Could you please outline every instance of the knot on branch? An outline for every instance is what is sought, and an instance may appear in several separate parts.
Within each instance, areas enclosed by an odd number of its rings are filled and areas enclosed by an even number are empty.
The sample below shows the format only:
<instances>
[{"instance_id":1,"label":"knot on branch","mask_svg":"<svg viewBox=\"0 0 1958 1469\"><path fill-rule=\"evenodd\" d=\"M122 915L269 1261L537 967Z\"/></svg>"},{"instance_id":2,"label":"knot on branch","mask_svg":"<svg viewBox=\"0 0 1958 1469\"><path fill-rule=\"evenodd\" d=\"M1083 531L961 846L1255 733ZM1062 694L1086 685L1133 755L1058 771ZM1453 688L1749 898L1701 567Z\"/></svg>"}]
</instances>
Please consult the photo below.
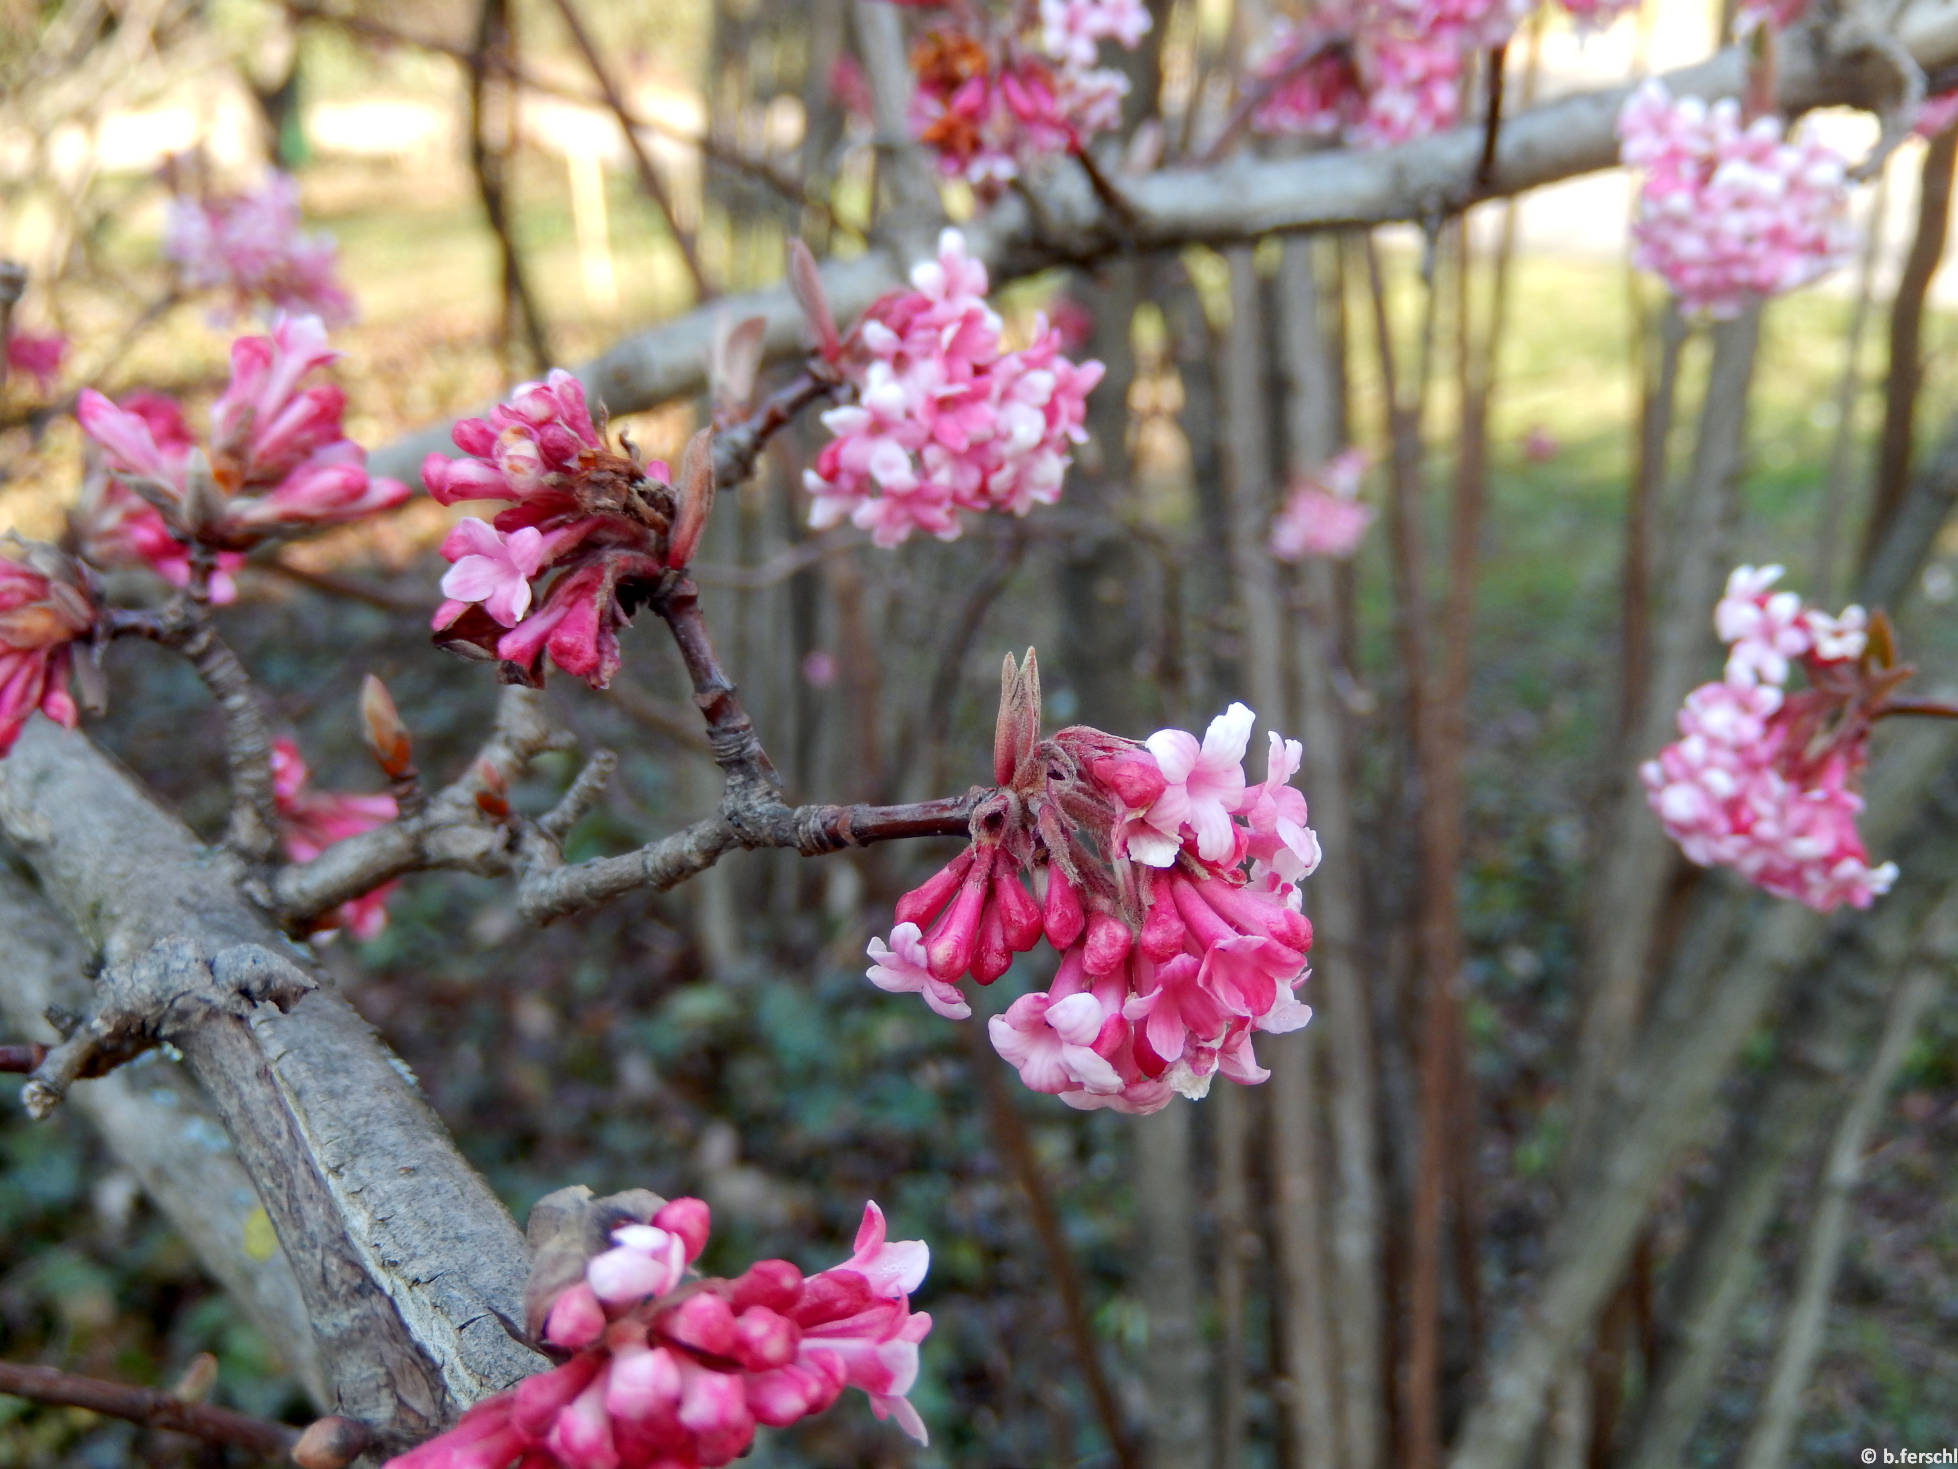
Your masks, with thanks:
<instances>
[{"instance_id":1,"label":"knot on branch","mask_svg":"<svg viewBox=\"0 0 1958 1469\"><path fill-rule=\"evenodd\" d=\"M796 849L803 856L824 855L850 847L866 845L856 833L853 821L854 808L807 806L793 812L793 836Z\"/></svg>"},{"instance_id":2,"label":"knot on branch","mask_svg":"<svg viewBox=\"0 0 1958 1469\"><path fill-rule=\"evenodd\" d=\"M216 1014L244 1020L258 1004L270 1003L285 1011L316 986L316 981L294 962L257 944L232 945L213 952L185 936L160 940L131 963L106 970L95 980L96 1001L88 1017L50 1017L64 1033L61 1043L49 1050L22 1090L22 1102L31 1116L40 1119L49 1115L75 1080L103 1075L161 1042L170 1042Z\"/></svg>"}]
</instances>

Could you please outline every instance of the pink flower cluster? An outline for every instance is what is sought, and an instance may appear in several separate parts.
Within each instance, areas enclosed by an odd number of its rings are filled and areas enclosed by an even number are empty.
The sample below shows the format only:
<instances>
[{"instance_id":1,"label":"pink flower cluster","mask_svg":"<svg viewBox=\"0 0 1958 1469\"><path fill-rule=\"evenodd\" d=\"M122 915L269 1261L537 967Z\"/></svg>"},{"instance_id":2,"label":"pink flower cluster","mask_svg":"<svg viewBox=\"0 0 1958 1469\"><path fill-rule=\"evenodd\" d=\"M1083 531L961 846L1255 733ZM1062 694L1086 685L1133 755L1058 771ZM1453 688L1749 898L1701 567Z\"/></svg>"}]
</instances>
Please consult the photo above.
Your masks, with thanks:
<instances>
[{"instance_id":1,"label":"pink flower cluster","mask_svg":"<svg viewBox=\"0 0 1958 1469\"><path fill-rule=\"evenodd\" d=\"M1296 561L1306 557L1348 558L1353 555L1374 518L1374 510L1357 499L1360 483L1369 465L1369 456L1362 449L1348 448L1310 475L1296 480L1270 529L1271 554L1284 561Z\"/></svg>"},{"instance_id":2,"label":"pink flower cluster","mask_svg":"<svg viewBox=\"0 0 1958 1469\"><path fill-rule=\"evenodd\" d=\"M1034 504L1053 504L1059 496L1072 445L1084 441L1085 400L1105 371L1099 362L1072 363L1059 354L1059 332L1038 316L1031 345L1016 351L1003 350L1001 320L986 303L986 267L967 255L962 235L949 229L941 237L938 260L914 267L911 290L891 293L872 305L845 341L838 365L856 400L822 414L833 435L803 479L814 498L809 523L823 529L847 517L888 548L919 529L948 541L961 533L961 511L994 511L1025 515Z\"/></svg>"},{"instance_id":3,"label":"pink flower cluster","mask_svg":"<svg viewBox=\"0 0 1958 1469\"><path fill-rule=\"evenodd\" d=\"M309 862L328 847L397 817L397 803L387 794L359 795L320 792L310 789L310 773L293 740L275 740L271 757L275 801L281 821L281 840L287 859L295 863ZM386 905L397 884L391 881L341 905L325 931L344 929L362 941L375 937L387 926Z\"/></svg>"},{"instance_id":4,"label":"pink flower cluster","mask_svg":"<svg viewBox=\"0 0 1958 1469\"><path fill-rule=\"evenodd\" d=\"M1730 649L1723 680L1694 689L1677 717L1681 737L1640 769L1650 804L1689 859L1700 865L1729 865L1763 889L1826 913L1844 902L1861 909L1889 888L1898 873L1894 862L1872 867L1854 822L1864 803L1854 788L1867 761L1870 708L1865 697L1868 617L1856 606L1835 617L1809 607L1793 592L1772 590L1782 569L1741 567L1734 572L1715 613L1716 630ZM1810 687L1791 694L1783 687L1796 661L1806 670Z\"/></svg>"},{"instance_id":5,"label":"pink flower cluster","mask_svg":"<svg viewBox=\"0 0 1958 1469\"><path fill-rule=\"evenodd\" d=\"M77 413L84 433L102 449L109 471L155 511L155 522L116 497L108 502L107 544L121 544L180 584L186 574L185 556L165 549L194 543L215 551L243 551L260 542L312 528L347 523L400 505L410 494L405 484L367 473L364 450L342 432L345 393L335 385L299 386L302 378L334 359L318 317L281 318L270 335L238 338L231 347L231 382L211 410L208 455L197 452L178 405L156 393L135 394L120 407L90 388L80 392Z\"/></svg>"},{"instance_id":6,"label":"pink flower cluster","mask_svg":"<svg viewBox=\"0 0 1958 1469\"><path fill-rule=\"evenodd\" d=\"M1807 133L1785 142L1780 120L1765 116L1744 124L1738 103L1728 98L1709 106L1699 98L1672 99L1662 83L1652 79L1629 99L1618 121L1622 162L1645 171L1634 228L1634 264L1659 274L1678 297L1682 309L1721 318L1734 316L1751 302L1806 285L1845 261L1853 244L1844 159Z\"/></svg>"},{"instance_id":7,"label":"pink flower cluster","mask_svg":"<svg viewBox=\"0 0 1958 1469\"><path fill-rule=\"evenodd\" d=\"M983 193L994 193L1012 180L1032 157L1078 151L1090 137L1118 125L1128 80L1117 70L1097 66L1100 44L1108 39L1132 51L1152 24L1143 0L1040 0L1037 6L1015 6L1013 23L993 24L967 14L924 37L913 50L912 65L917 80L908 117L915 136L934 151L943 174L964 179Z\"/></svg>"},{"instance_id":8,"label":"pink flower cluster","mask_svg":"<svg viewBox=\"0 0 1958 1469\"><path fill-rule=\"evenodd\" d=\"M688 1277L709 1233L708 1207L698 1199L681 1198L611 1232L612 1245L589 1259L582 1279L559 1292L543 1322L546 1345L572 1354L569 1360L471 1408L453 1430L389 1462L389 1469L710 1469L746 1454L758 1424L780 1428L827 1409L847 1386L865 1391L877 1418L892 1417L921 1444L927 1431L907 1397L931 1317L910 1310L908 1298L927 1272L930 1251L922 1241L887 1242L883 1215L874 1202L867 1204L851 1258L809 1278L786 1260L761 1261L734 1279Z\"/></svg>"},{"instance_id":9,"label":"pink flower cluster","mask_svg":"<svg viewBox=\"0 0 1958 1469\"><path fill-rule=\"evenodd\" d=\"M440 584L445 598L432 619L439 641L453 649L498 658L526 682L539 683L545 657L565 672L604 689L619 666L618 631L627 623L636 593L687 562L704 519L712 481L673 488L666 463L610 450L574 375L554 368L543 382L522 384L485 419L462 419L451 434L464 459L429 454L421 471L430 495L443 504L492 499L511 502L490 521L460 520L440 546L451 566ZM532 585L555 570L556 578L540 596Z\"/></svg>"},{"instance_id":10,"label":"pink flower cluster","mask_svg":"<svg viewBox=\"0 0 1958 1469\"><path fill-rule=\"evenodd\" d=\"M193 289L218 289L227 293L232 311L243 315L256 303L277 311L317 315L332 324L343 324L354 318L352 299L336 277L335 246L330 235L302 233L297 184L290 176L273 170L259 189L248 193L197 198L179 194L169 204L163 244L164 254L177 266L184 285Z\"/></svg>"},{"instance_id":11,"label":"pink flower cluster","mask_svg":"<svg viewBox=\"0 0 1958 1469\"><path fill-rule=\"evenodd\" d=\"M80 713L68 687L72 663L72 645L90 632L96 621L95 607L80 584L79 570L49 547L16 545L17 555L0 555L0 758L9 752L27 720L36 709L67 728L75 728Z\"/></svg>"},{"instance_id":12,"label":"pink flower cluster","mask_svg":"<svg viewBox=\"0 0 1958 1469\"><path fill-rule=\"evenodd\" d=\"M45 397L53 393L69 343L61 334L39 334L15 330L7 339L5 345L6 366L9 373L32 378L39 394Z\"/></svg>"},{"instance_id":13,"label":"pink flower cluster","mask_svg":"<svg viewBox=\"0 0 1958 1469\"><path fill-rule=\"evenodd\" d=\"M1260 132L1341 140L1361 146L1380 146L1426 136L1456 124L1466 69L1475 53L1506 42L1528 9L1520 0L1336 0L1297 20L1281 21L1266 40L1252 70L1260 94L1252 113L1252 127Z\"/></svg>"},{"instance_id":14,"label":"pink flower cluster","mask_svg":"<svg viewBox=\"0 0 1958 1469\"><path fill-rule=\"evenodd\" d=\"M1061 957L1050 987L1021 997L988 1023L992 1042L1028 1087L1079 1107L1153 1113L1177 1094L1201 1098L1217 1074L1244 1084L1266 1079L1252 1051L1253 1033L1294 1031L1311 1018L1293 992L1304 981L1312 928L1302 913L1299 883L1320 861L1303 796L1287 783L1300 764L1301 745L1272 734L1265 781L1249 785L1241 766L1255 717L1240 703L1213 721L1202 741L1181 730L1162 730L1140 744L1079 725L1039 739L1037 677L1031 654L1019 674L1009 673L994 760L999 787L974 809L969 848L898 902L892 935L869 943L871 983L891 993L918 992L936 1013L959 1020L972 1013L958 980L990 984L1044 939Z\"/></svg>"}]
</instances>

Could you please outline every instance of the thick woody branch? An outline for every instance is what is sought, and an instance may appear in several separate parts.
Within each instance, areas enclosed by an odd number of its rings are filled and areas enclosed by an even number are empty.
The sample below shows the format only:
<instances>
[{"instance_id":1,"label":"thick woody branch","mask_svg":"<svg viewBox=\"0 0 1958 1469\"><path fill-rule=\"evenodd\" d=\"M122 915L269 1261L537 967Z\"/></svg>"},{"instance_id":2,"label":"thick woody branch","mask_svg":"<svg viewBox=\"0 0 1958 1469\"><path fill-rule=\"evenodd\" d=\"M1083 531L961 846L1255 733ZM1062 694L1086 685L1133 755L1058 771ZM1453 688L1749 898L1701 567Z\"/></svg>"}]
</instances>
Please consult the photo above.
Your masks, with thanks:
<instances>
[{"instance_id":1,"label":"thick woody branch","mask_svg":"<svg viewBox=\"0 0 1958 1469\"><path fill-rule=\"evenodd\" d=\"M1631 88L1619 85L1574 95L1504 117L1488 169L1482 168L1486 132L1482 122L1395 147L1266 158L1241 155L1219 164L1170 168L1121 180L1121 210L1112 209L1078 168L1057 168L1037 179L1038 216L1018 197L1003 198L967 230L969 244L1001 281L1067 262L1089 262L1116 255L1249 242L1264 235L1425 219L1617 165L1616 120ZM802 349L806 330L801 311L784 285L724 299L625 339L578 371L587 388L615 413L633 412L700 391L716 323L723 315L764 319L767 351L782 356ZM1862 45L1832 50L1825 41L1803 33L1779 62L1779 102L1789 113L1827 105L1886 106L1895 92L1895 67ZM899 286L911 261L889 246L822 266L822 284L839 320L848 320L884 291ZM1958 0L1926 0L1907 9L1894 32L1904 51L1929 72L1958 62ZM1743 89L1747 64L1740 48L1727 48L1706 62L1661 76L1676 96L1738 97ZM374 472L412 479L425 453L447 447L448 420L380 449L369 461Z\"/></svg>"},{"instance_id":2,"label":"thick woody branch","mask_svg":"<svg viewBox=\"0 0 1958 1469\"><path fill-rule=\"evenodd\" d=\"M37 719L26 728L0 771L0 830L18 846L110 976L149 977L161 994L177 978L186 986L163 1010L159 1033L177 1045L227 1131L290 1260L339 1410L375 1424L386 1440L425 1436L456 1409L535 1370L540 1360L521 1340L522 1237L491 1191L458 1155L439 1122L371 1031L336 995L314 989L284 1013L242 1001L274 984L310 978L309 967L182 826L85 738Z\"/></svg>"},{"instance_id":3,"label":"thick woody branch","mask_svg":"<svg viewBox=\"0 0 1958 1469\"><path fill-rule=\"evenodd\" d=\"M262 1207L255 1188L181 1067L158 1062L107 1075L73 1091L66 1105L96 1129L117 1164L135 1177L211 1277L220 1283L267 1340L276 1344L286 1366L321 1409L332 1402L294 1274L281 1249L261 1258L245 1249L249 1223ZM7 935L8 961L0 978L0 1014L26 1034L46 1033L48 1012L78 1011L88 1004L83 948L76 935L34 890L29 880L9 863L0 863L0 931ZM48 1046L20 1048L44 1056Z\"/></svg>"},{"instance_id":4,"label":"thick woody branch","mask_svg":"<svg viewBox=\"0 0 1958 1469\"><path fill-rule=\"evenodd\" d=\"M240 1447L268 1459L284 1460L300 1439L300 1429L252 1417L222 1407L184 1400L162 1391L86 1377L49 1367L0 1362L0 1393L44 1403L83 1408L110 1417L185 1434L212 1443Z\"/></svg>"}]
</instances>

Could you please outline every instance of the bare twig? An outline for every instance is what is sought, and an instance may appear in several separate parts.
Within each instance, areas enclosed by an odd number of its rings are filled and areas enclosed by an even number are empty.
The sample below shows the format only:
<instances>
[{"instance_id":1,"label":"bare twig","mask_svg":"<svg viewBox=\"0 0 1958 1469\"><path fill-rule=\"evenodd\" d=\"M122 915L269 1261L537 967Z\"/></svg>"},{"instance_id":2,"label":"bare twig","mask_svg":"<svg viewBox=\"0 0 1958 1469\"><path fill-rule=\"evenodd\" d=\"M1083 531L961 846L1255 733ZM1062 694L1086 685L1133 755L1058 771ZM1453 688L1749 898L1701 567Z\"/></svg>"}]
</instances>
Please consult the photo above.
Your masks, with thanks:
<instances>
[{"instance_id":1,"label":"bare twig","mask_svg":"<svg viewBox=\"0 0 1958 1469\"><path fill-rule=\"evenodd\" d=\"M668 187L635 128L633 118L618 85L579 13L575 0L554 0L555 7L591 72L608 106L618 121L644 192L661 214L700 300L709 300L717 294L702 267L694 234L682 224Z\"/></svg>"},{"instance_id":2,"label":"bare twig","mask_svg":"<svg viewBox=\"0 0 1958 1469\"><path fill-rule=\"evenodd\" d=\"M1884 419L1862 544L1862 563L1867 566L1905 494L1914 451L1915 413L1923 376L1921 340L1924 308L1932 281L1941 263L1948 232L1954 172L1958 164L1958 130L1948 130L1929 142L1921 164L1917 227L1892 303Z\"/></svg>"},{"instance_id":3,"label":"bare twig","mask_svg":"<svg viewBox=\"0 0 1958 1469\"><path fill-rule=\"evenodd\" d=\"M470 159L486 218L498 244L501 265L504 338L508 344L511 313L520 315L534 367L541 371L553 364L549 334L525 272L510 224L506 193L507 144L494 144L490 138L489 71L486 57L507 52L510 38L509 0L481 0L474 50L467 56L470 111Z\"/></svg>"},{"instance_id":4,"label":"bare twig","mask_svg":"<svg viewBox=\"0 0 1958 1469\"><path fill-rule=\"evenodd\" d=\"M150 1427L170 1430L217 1444L237 1447L269 1459L285 1460L302 1435L300 1429L253 1417L223 1407L185 1400L162 1391L88 1377L44 1366L0 1362L0 1393L48 1404L75 1407Z\"/></svg>"},{"instance_id":5,"label":"bare twig","mask_svg":"<svg viewBox=\"0 0 1958 1469\"><path fill-rule=\"evenodd\" d=\"M1907 1054L1918 1024L1942 988L1950 959L1942 956L1917 960L1899 983L1890 1000L1880 1041L1862 1082L1839 1119L1824 1162L1820 1196L1806 1230L1793 1299L1781 1327L1773 1366L1739 1465L1741 1469L1773 1469L1785 1463L1802 1415L1802 1399L1822 1347L1824 1321L1840 1266L1854 1190L1861 1178L1864 1150Z\"/></svg>"},{"instance_id":6,"label":"bare twig","mask_svg":"<svg viewBox=\"0 0 1958 1469\"><path fill-rule=\"evenodd\" d=\"M792 204L815 211L832 228L861 239L861 230L836 214L828 201L807 191L768 160L743 153L706 136L648 115L626 112L627 124L633 130L653 133L689 147L715 163L760 182ZM411 33L365 15L341 12L300 0L282 0L285 10L297 17L325 22L385 44L405 46L449 57L467 67L473 64L475 52L435 37ZM518 59L495 50L483 56L482 65L504 75L527 90L586 105L605 106L605 100L584 88L562 84L523 65Z\"/></svg>"}]
</instances>

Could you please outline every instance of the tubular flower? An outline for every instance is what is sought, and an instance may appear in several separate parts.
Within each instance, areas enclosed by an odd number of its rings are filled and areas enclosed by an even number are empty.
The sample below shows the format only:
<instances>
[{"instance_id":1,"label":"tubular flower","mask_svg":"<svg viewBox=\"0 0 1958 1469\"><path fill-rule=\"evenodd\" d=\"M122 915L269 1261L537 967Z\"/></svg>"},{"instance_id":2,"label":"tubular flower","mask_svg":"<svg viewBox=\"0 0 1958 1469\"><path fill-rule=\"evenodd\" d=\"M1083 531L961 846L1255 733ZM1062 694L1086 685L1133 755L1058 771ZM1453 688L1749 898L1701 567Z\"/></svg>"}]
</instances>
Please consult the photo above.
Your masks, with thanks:
<instances>
[{"instance_id":1,"label":"tubular flower","mask_svg":"<svg viewBox=\"0 0 1958 1469\"><path fill-rule=\"evenodd\" d=\"M543 381L521 385L485 419L463 419L451 433L464 458L429 454L421 472L430 494L443 505L480 499L510 502L492 520L460 520L441 544L442 555L452 563L441 584L445 598L432 619L439 643L461 653L503 660L507 675L535 685L541 683L543 658L598 688L606 687L619 665L618 633L645 594L689 558L711 493L711 466L704 432L690 444L679 481L672 484L666 463L611 450L575 376L556 368Z\"/></svg>"},{"instance_id":2,"label":"tubular flower","mask_svg":"<svg viewBox=\"0 0 1958 1469\"><path fill-rule=\"evenodd\" d=\"M281 821L281 841L288 861L306 863L334 844L394 819L398 813L396 800L387 794L359 795L320 792L309 789L309 769L291 739L276 739L271 756L275 802ZM387 926L386 903L398 884L390 881L341 905L327 930L345 929L360 940L375 938Z\"/></svg>"},{"instance_id":3,"label":"tubular flower","mask_svg":"<svg viewBox=\"0 0 1958 1469\"><path fill-rule=\"evenodd\" d=\"M1271 553L1280 560L1295 561L1312 556L1342 559L1352 557L1376 513L1357 498L1361 480L1370 462L1365 450L1346 449L1312 474L1295 479L1286 501L1272 523L1269 540Z\"/></svg>"},{"instance_id":4,"label":"tubular flower","mask_svg":"<svg viewBox=\"0 0 1958 1469\"><path fill-rule=\"evenodd\" d=\"M1053 504L1059 496L1072 445L1085 441L1085 399L1104 373L1100 362L1072 363L1059 354L1059 333L1040 317L1028 348L1004 351L1000 318L986 304L987 276L983 264L969 257L957 230L942 234L938 259L913 268L912 289L887 295L871 306L844 342L839 366L855 400L821 415L833 435L803 479L814 498L809 523L823 529L848 517L882 546L895 546L920 529L947 541L961 534L961 511L992 511L1024 515L1036 504Z\"/></svg>"},{"instance_id":5,"label":"tubular flower","mask_svg":"<svg viewBox=\"0 0 1958 1469\"><path fill-rule=\"evenodd\" d=\"M1626 104L1618 122L1622 162L1645 170L1634 227L1634 264L1661 275L1686 310L1720 318L1734 317L1749 303L1806 285L1844 262L1853 244L1845 160L1806 131L1785 142L1780 120L1767 116L1744 122L1737 102L1726 98L1710 106L1693 96L1674 101L1662 83L1646 82Z\"/></svg>"},{"instance_id":6,"label":"tubular flower","mask_svg":"<svg viewBox=\"0 0 1958 1469\"><path fill-rule=\"evenodd\" d=\"M569 1360L471 1408L452 1430L389 1462L389 1469L711 1469L747 1454L758 1424L780 1428L827 1409L847 1386L864 1391L877 1418L890 1418L921 1444L928 1436L907 1399L931 1317L909 1310L909 1297L925 1275L930 1255L923 1242L886 1242L883 1214L868 1202L850 1259L810 1277L785 1260L760 1261L734 1280L695 1276L690 1268L708 1238L708 1206L696 1199L660 1200L642 1192L617 1196L592 1214L612 1226L577 1274L539 1299L542 1340Z\"/></svg>"},{"instance_id":7,"label":"tubular flower","mask_svg":"<svg viewBox=\"0 0 1958 1469\"><path fill-rule=\"evenodd\" d=\"M51 548L15 542L8 554L0 555L0 757L7 755L27 720L36 709L71 730L78 723L79 709L69 690L70 675L76 668L72 646L92 632L97 612L84 586L79 568Z\"/></svg>"},{"instance_id":8,"label":"tubular flower","mask_svg":"<svg viewBox=\"0 0 1958 1469\"><path fill-rule=\"evenodd\" d=\"M891 992L920 992L937 1013L961 1019L971 1012L956 984L966 976L985 986L1043 940L1061 957L1051 986L1020 998L988 1023L994 1047L1029 1087L1079 1107L1151 1113L1179 1094L1201 1098L1217 1073L1243 1083L1265 1078L1251 1051L1252 1034L1299 1029L1312 1013L1296 999L1312 935L1297 886L1320 860L1303 797L1287 783L1301 759L1299 743L1272 736L1265 782L1250 786L1241 765L1255 716L1239 703L1214 720L1203 739L1170 729L1139 743L1079 725L1042 739L1037 666L1031 653L1021 665L1008 658L995 749L995 789L973 809L968 848L898 902L891 942L871 942L872 982Z\"/></svg>"},{"instance_id":9,"label":"tubular flower","mask_svg":"<svg viewBox=\"0 0 1958 1469\"><path fill-rule=\"evenodd\" d=\"M334 359L318 317L280 318L269 336L239 337L231 348L231 380L212 408L208 455L196 451L177 406L155 394L135 394L120 407L90 388L79 395L77 415L85 434L101 448L108 470L121 484L157 509L165 534L181 544L235 552L308 528L347 523L400 505L410 492L401 482L367 474L364 449L342 433L343 391L327 383L301 389L299 380ZM173 580L169 556L139 549L137 553ZM131 545L155 545L154 526L131 530Z\"/></svg>"},{"instance_id":10,"label":"tubular flower","mask_svg":"<svg viewBox=\"0 0 1958 1469\"><path fill-rule=\"evenodd\" d=\"M176 587L187 587L192 576L188 544L172 534L161 512L136 493L116 473L94 473L85 480L82 506L73 523L83 558L100 567L145 565ZM177 403L166 395L141 389L125 398L120 411L139 419L148 430L158 463L173 464L187 459L195 443ZM240 553L219 552L209 587L210 601L222 606L235 600L236 588L230 574L244 561Z\"/></svg>"},{"instance_id":11,"label":"tubular flower","mask_svg":"<svg viewBox=\"0 0 1958 1469\"><path fill-rule=\"evenodd\" d=\"M241 194L193 198L181 194L172 199L166 219L163 248L188 288L225 291L231 313L244 314L254 305L265 305L276 311L317 315L334 326L353 320L353 301L336 277L335 246L330 235L301 232L297 182L288 175L274 170L257 190Z\"/></svg>"},{"instance_id":12,"label":"tubular flower","mask_svg":"<svg viewBox=\"0 0 1958 1469\"><path fill-rule=\"evenodd\" d=\"M962 178L985 196L999 192L1034 158L1079 151L1090 138L1117 125L1128 82L1118 70L1096 66L1101 41L1110 40L1132 51L1152 24L1142 0L1040 0L1036 6L1016 7L1012 23L966 13L925 35L912 50L911 63L917 82L908 113L913 134L933 151L944 175Z\"/></svg>"},{"instance_id":13,"label":"tubular flower","mask_svg":"<svg viewBox=\"0 0 1958 1469\"><path fill-rule=\"evenodd\" d=\"M1888 623L1853 606L1835 618L1807 606L1793 593L1772 590L1782 568L1737 568L1716 610L1716 630L1730 648L1724 679L1693 690L1677 718L1681 737L1639 770L1652 808L1689 859L1700 865L1729 865L1763 889L1826 913L1845 902L1860 909L1888 890L1898 873L1894 862L1872 867L1854 822L1864 803L1856 790L1868 758L1870 724L1892 711L1887 698L1910 672L1890 665ZM1809 686L1791 693L1783 686L1798 663Z\"/></svg>"}]
</instances>

